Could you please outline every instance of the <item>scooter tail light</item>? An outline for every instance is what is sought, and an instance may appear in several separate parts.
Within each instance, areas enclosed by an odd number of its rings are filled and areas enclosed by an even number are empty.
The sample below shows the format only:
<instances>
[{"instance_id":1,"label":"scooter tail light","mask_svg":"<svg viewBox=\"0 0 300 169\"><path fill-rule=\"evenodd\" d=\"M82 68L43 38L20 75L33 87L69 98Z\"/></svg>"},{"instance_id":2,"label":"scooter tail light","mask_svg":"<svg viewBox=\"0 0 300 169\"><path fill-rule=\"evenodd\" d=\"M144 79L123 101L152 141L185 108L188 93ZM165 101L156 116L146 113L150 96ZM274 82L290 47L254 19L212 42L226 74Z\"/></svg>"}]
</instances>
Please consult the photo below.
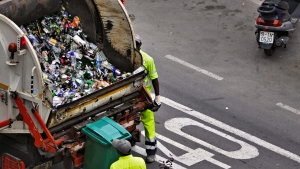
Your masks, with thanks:
<instances>
[{"instance_id":1,"label":"scooter tail light","mask_svg":"<svg viewBox=\"0 0 300 169\"><path fill-rule=\"evenodd\" d=\"M264 25L264 20L263 19L259 17L259 18L256 19L256 24L259 25Z\"/></svg>"},{"instance_id":2,"label":"scooter tail light","mask_svg":"<svg viewBox=\"0 0 300 169\"><path fill-rule=\"evenodd\" d=\"M278 27L282 26L282 22L279 20L265 20L260 17L256 19L256 24L259 25L269 26Z\"/></svg>"},{"instance_id":3,"label":"scooter tail light","mask_svg":"<svg viewBox=\"0 0 300 169\"><path fill-rule=\"evenodd\" d=\"M279 20L274 20L273 23L274 28L275 27L279 27L282 26L282 22Z\"/></svg>"}]
</instances>

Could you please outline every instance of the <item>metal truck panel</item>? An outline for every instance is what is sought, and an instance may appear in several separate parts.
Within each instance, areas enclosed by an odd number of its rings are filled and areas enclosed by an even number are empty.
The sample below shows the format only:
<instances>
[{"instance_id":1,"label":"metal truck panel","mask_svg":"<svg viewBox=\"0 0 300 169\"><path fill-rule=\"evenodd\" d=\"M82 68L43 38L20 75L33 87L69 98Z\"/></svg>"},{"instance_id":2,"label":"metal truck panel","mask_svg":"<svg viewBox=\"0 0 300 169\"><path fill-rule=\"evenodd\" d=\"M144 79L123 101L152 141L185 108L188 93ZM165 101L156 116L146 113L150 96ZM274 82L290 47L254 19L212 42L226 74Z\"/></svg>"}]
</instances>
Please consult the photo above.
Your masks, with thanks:
<instances>
[{"instance_id":1,"label":"metal truck panel","mask_svg":"<svg viewBox=\"0 0 300 169\"><path fill-rule=\"evenodd\" d=\"M62 105L62 108L58 107L58 109L55 113L51 114L47 124L48 128L51 128L60 124L72 118L77 118L75 117L84 114L100 107L113 101L128 95L134 92L141 90L141 86L135 86L134 83L125 83L125 85L124 86L120 86L117 88L108 92L106 92L102 94L97 95L90 99L88 98L84 98L84 102L82 102L79 104L74 105L70 106L66 105Z\"/></svg>"},{"instance_id":2,"label":"metal truck panel","mask_svg":"<svg viewBox=\"0 0 300 169\"><path fill-rule=\"evenodd\" d=\"M0 14L4 15L15 22L18 25L20 25L34 21L38 19L42 16L48 15L58 11L60 9L61 5L61 0L50 0L52 1L46 0L26 0L28 1L22 0L3 0L5 1L0 1Z\"/></svg>"},{"instance_id":3,"label":"metal truck panel","mask_svg":"<svg viewBox=\"0 0 300 169\"><path fill-rule=\"evenodd\" d=\"M17 43L17 36L24 36L24 37L28 43L29 41L24 35L20 28L13 22L5 16L0 14L0 36L1 42L0 55L2 62L0 62L0 79L1 87L0 91L7 93L6 101L0 103L0 109L4 111L0 115L0 121L10 118L14 118L18 115L19 111L14 106L13 100L9 96L9 91L17 91L26 100L25 105L32 108L32 103L39 105L39 110L40 114L43 119L47 119L46 115L50 110L42 104L42 89L43 85L42 78L42 71L37 57L34 49L31 44L27 43L26 53L22 54L19 52L15 52L14 58L18 63L15 65L6 64L12 54L8 50L8 45L11 43ZM17 122L13 124L9 130L17 129L19 130L24 128L24 125L20 124ZM34 94L31 94L31 76L34 75L33 86L36 92ZM34 72L32 71L35 66Z\"/></svg>"}]
</instances>

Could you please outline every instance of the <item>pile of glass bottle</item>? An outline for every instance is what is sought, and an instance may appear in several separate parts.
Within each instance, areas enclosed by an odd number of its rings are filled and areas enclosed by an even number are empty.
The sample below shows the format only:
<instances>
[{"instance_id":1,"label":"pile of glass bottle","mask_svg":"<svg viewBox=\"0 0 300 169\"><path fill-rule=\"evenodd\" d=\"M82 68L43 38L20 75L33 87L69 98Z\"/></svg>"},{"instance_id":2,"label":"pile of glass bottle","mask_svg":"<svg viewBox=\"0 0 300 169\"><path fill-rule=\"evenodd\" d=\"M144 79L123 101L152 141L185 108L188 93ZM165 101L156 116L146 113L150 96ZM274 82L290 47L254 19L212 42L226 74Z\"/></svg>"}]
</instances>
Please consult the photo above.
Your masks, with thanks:
<instances>
[{"instance_id":1,"label":"pile of glass bottle","mask_svg":"<svg viewBox=\"0 0 300 169\"><path fill-rule=\"evenodd\" d=\"M111 64L110 64L102 51L94 44L87 41L87 37L83 32L80 22L80 18L78 16L72 17L63 7L60 13L45 17L35 22L20 26L20 27L26 35L34 48L39 59L43 74L43 79L46 86L52 91L53 101L53 107L55 108L60 105L71 102L96 91L106 87L131 75L131 73L122 73Z\"/></svg>"}]
</instances>

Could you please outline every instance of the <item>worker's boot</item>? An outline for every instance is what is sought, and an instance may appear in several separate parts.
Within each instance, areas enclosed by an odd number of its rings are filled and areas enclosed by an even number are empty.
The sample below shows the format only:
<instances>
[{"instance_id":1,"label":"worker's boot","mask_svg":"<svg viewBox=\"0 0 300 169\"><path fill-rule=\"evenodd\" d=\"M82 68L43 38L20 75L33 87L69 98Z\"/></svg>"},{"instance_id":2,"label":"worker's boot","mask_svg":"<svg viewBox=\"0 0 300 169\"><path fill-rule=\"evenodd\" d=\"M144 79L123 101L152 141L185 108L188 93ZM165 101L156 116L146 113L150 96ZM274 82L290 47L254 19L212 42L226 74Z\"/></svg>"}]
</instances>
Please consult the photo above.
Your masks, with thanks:
<instances>
[{"instance_id":1,"label":"worker's boot","mask_svg":"<svg viewBox=\"0 0 300 169\"><path fill-rule=\"evenodd\" d=\"M147 163L151 163L155 161L156 157L155 155L147 155L146 160Z\"/></svg>"}]
</instances>

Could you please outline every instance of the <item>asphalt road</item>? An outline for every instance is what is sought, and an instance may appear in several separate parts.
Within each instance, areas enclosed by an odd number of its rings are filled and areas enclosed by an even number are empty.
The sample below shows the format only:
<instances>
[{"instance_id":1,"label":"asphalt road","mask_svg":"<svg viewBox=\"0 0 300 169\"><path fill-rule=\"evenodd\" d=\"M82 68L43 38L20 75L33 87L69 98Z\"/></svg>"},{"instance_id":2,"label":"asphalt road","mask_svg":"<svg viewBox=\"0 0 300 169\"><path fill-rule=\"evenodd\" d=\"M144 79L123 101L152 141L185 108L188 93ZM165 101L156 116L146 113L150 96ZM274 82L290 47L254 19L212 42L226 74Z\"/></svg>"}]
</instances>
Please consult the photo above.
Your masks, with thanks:
<instances>
[{"instance_id":1,"label":"asphalt road","mask_svg":"<svg viewBox=\"0 0 300 169\"><path fill-rule=\"evenodd\" d=\"M159 138L159 155L164 158L168 158L165 154L172 153L178 168L199 169L199 168L212 169L226 168L247 169L287 168L292 169L300 168L299 160L300 150L300 133L299 129L300 123L299 110L299 86L300 73L299 66L299 29L291 35L286 49L280 48L276 50L274 55L270 57L265 56L263 50L258 49L254 34L255 30L254 23L257 16L257 10L258 4L245 0L232 0L228 1L214 0L167 0L161 1L127 0L126 7L129 13L135 14L136 18L133 24L134 31L141 36L143 41L142 50L149 54L155 59L158 72L161 91L161 95L165 97L162 107L156 114L157 132L164 137ZM147 168L159 168L157 163L148 165ZM137 145L143 148L143 143ZM167 140L166 137L174 141Z\"/></svg>"},{"instance_id":2,"label":"asphalt road","mask_svg":"<svg viewBox=\"0 0 300 169\"><path fill-rule=\"evenodd\" d=\"M173 168L202 169L221 169L225 168L240 169L300 169L300 133L299 128L300 124L299 83L300 76L299 37L299 29L291 35L286 49L281 48L276 50L274 56L266 57L262 51L256 47L254 22L257 16L257 4L247 0L232 0L228 1L214 0L148 0L126 0L126 7L129 13L135 14L136 18L132 25L135 32L141 36L143 41L142 50L152 56L155 60L159 76L160 88L162 99L162 107L156 114L156 126L159 140L158 147L157 161L167 159L170 153L174 157ZM138 143L134 148L134 155L144 157L144 143ZM159 168L159 162L147 164L147 169L154 169ZM63 168L61 164L52 167L56 169Z\"/></svg>"}]
</instances>

